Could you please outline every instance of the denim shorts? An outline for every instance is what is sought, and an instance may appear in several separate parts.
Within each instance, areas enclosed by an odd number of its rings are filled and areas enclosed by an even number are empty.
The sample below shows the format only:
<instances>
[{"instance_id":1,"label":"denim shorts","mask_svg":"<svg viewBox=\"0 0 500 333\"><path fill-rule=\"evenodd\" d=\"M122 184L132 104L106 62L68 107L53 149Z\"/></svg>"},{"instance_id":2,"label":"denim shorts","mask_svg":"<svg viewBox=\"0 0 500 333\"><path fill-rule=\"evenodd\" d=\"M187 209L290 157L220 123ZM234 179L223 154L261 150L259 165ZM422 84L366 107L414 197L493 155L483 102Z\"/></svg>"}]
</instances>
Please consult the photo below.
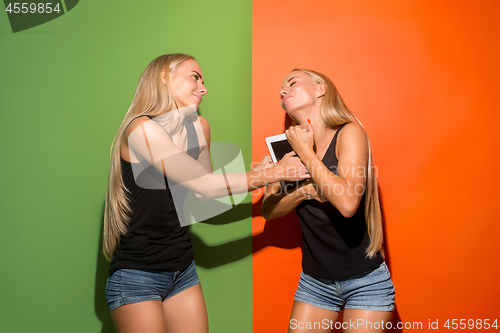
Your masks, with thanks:
<instances>
[{"instance_id":1,"label":"denim shorts","mask_svg":"<svg viewBox=\"0 0 500 333\"><path fill-rule=\"evenodd\" d=\"M199 283L200 282L196 271L196 267L193 261L188 268L182 271L170 272L155 272L130 269L121 269L116 271L108 278L106 286L106 299L110 311L111 311L123 305L153 300L158 300L163 301Z\"/></svg>"},{"instance_id":2,"label":"denim shorts","mask_svg":"<svg viewBox=\"0 0 500 333\"><path fill-rule=\"evenodd\" d=\"M385 262L384 262L376 269L363 277L344 280L336 280L331 283L326 283L318 280L302 272L300 278L298 288L296 292L294 300L332 311L340 312L343 307L347 308L373 310L376 311L393 311L395 302L395 289Z\"/></svg>"}]
</instances>

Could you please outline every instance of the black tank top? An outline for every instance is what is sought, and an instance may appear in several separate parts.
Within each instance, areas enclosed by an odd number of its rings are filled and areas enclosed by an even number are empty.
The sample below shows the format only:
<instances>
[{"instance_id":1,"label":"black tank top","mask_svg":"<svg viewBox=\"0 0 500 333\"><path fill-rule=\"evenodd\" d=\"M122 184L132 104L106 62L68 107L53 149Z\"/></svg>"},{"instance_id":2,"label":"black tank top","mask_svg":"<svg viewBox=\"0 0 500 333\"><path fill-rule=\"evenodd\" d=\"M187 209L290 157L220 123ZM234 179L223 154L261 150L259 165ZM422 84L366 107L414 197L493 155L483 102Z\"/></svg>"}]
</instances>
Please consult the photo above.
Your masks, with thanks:
<instances>
[{"instance_id":1,"label":"black tank top","mask_svg":"<svg viewBox=\"0 0 500 333\"><path fill-rule=\"evenodd\" d=\"M305 273L315 278L329 282L333 280L342 280L360 277L369 273L375 269L382 263L383 259L379 253L371 258L366 258L366 250L370 243L365 218L365 196L364 194L357 210L352 217L346 218L329 202L321 203L315 200L304 200L296 209L303 236L303 247L302 268ZM342 124L335 134L328 148L322 161L329 169L337 175L338 160L335 153L338 134L346 124Z\"/></svg>"},{"instance_id":2,"label":"black tank top","mask_svg":"<svg viewBox=\"0 0 500 333\"><path fill-rule=\"evenodd\" d=\"M152 271L167 271L171 272L183 270L189 266L194 259L194 255L189 230L181 225L168 184L167 178L150 165L135 180L132 168L132 163L121 159L122 176L126 187L129 191L131 214L127 233L120 238L120 244L115 248L109 271L110 276L119 269L134 269ZM196 160L199 156L198 138L193 123L187 122L186 127L188 135L188 154ZM158 184L158 180L165 184L166 189L147 189L155 186L147 186L149 181ZM142 183L146 186L137 186Z\"/></svg>"}]
</instances>

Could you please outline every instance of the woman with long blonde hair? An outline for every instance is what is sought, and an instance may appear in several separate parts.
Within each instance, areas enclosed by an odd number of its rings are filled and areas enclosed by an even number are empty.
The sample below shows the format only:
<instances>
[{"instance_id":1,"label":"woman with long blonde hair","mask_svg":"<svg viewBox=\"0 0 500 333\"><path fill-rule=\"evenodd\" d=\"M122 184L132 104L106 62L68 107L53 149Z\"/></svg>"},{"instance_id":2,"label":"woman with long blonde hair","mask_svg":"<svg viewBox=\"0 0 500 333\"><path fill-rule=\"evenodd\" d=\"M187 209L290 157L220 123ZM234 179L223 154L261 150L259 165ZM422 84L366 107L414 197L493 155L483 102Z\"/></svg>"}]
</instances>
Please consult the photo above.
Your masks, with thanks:
<instances>
[{"instance_id":1,"label":"woman with long blonde hair","mask_svg":"<svg viewBox=\"0 0 500 333\"><path fill-rule=\"evenodd\" d=\"M287 139L310 173L311 177L304 186L288 193L282 190L279 182L267 186L261 213L268 220L288 214L291 210L296 209L303 236L302 271L290 318L289 332L330 332L338 318L340 311L344 310L343 322L370 322L372 326L357 327L354 332L384 332L387 327L382 324L391 320L394 306L394 287L384 260L382 220L376 176L374 172L369 139L362 125L345 104L331 80L321 73L304 69L294 69L285 79L280 91L282 107L297 125L286 130Z\"/></svg>"},{"instance_id":2,"label":"woman with long blonde hair","mask_svg":"<svg viewBox=\"0 0 500 333\"><path fill-rule=\"evenodd\" d=\"M112 145L110 173L105 206L103 247L106 258L111 261L110 274L106 286L106 298L116 328L119 333L130 332L208 332L208 318L202 291L196 270L191 239L188 231L177 211L178 200L191 189L200 198L215 198L248 191L279 180L305 179L310 177L298 158L290 154L278 164L272 164L269 157L265 157L253 171L237 174L213 174L210 158L210 128L206 119L197 115L196 111L203 97L207 93L201 69L193 57L185 54L167 54L154 59L142 73L133 101L119 128Z\"/></svg>"}]
</instances>

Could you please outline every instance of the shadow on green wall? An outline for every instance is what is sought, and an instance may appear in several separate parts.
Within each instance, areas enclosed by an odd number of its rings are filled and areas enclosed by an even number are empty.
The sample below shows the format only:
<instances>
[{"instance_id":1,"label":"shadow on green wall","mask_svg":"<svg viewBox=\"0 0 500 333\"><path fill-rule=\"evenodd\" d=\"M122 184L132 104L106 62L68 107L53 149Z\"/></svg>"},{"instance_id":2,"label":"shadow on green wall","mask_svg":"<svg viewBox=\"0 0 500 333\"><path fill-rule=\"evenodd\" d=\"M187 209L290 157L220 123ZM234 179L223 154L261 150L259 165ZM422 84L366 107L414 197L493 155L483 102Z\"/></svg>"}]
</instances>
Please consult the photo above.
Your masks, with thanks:
<instances>
[{"instance_id":1,"label":"shadow on green wall","mask_svg":"<svg viewBox=\"0 0 500 333\"><path fill-rule=\"evenodd\" d=\"M208 269L217 267L237 261L246 257L252 254L252 250L251 246L252 242L251 233L245 237L232 239L222 244L213 246L208 244L190 227L190 231L194 249L195 251L196 265ZM242 203L219 215L204 221L200 223L215 225L222 225L246 219L251 217L251 203Z\"/></svg>"}]
</instances>

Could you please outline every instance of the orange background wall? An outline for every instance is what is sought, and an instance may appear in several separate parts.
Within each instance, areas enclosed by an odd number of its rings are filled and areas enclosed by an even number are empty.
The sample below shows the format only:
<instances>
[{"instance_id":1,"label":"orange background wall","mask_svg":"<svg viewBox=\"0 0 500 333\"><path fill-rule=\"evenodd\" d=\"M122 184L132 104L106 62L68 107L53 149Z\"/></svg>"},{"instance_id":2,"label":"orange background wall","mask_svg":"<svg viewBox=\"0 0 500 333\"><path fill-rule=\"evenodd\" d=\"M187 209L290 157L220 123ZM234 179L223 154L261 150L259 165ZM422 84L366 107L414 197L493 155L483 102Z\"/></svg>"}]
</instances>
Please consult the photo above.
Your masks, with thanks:
<instances>
[{"instance_id":1,"label":"orange background wall","mask_svg":"<svg viewBox=\"0 0 500 333\"><path fill-rule=\"evenodd\" d=\"M422 322L425 330L429 321L439 320L440 329L447 319L500 319L498 278L500 271L497 252L499 232L498 191L500 187L498 147L500 52L500 1L440 1L418 0L343 1L253 0L253 161L268 153L264 137L284 132L285 119L278 94L283 78L295 67L310 68L324 73L333 80L347 104L363 123L371 139L383 202L389 260L396 291L397 314L402 322ZM266 223L260 215L261 192L254 192L253 248L254 332L285 332L301 267L301 234L295 214Z\"/></svg>"}]
</instances>

